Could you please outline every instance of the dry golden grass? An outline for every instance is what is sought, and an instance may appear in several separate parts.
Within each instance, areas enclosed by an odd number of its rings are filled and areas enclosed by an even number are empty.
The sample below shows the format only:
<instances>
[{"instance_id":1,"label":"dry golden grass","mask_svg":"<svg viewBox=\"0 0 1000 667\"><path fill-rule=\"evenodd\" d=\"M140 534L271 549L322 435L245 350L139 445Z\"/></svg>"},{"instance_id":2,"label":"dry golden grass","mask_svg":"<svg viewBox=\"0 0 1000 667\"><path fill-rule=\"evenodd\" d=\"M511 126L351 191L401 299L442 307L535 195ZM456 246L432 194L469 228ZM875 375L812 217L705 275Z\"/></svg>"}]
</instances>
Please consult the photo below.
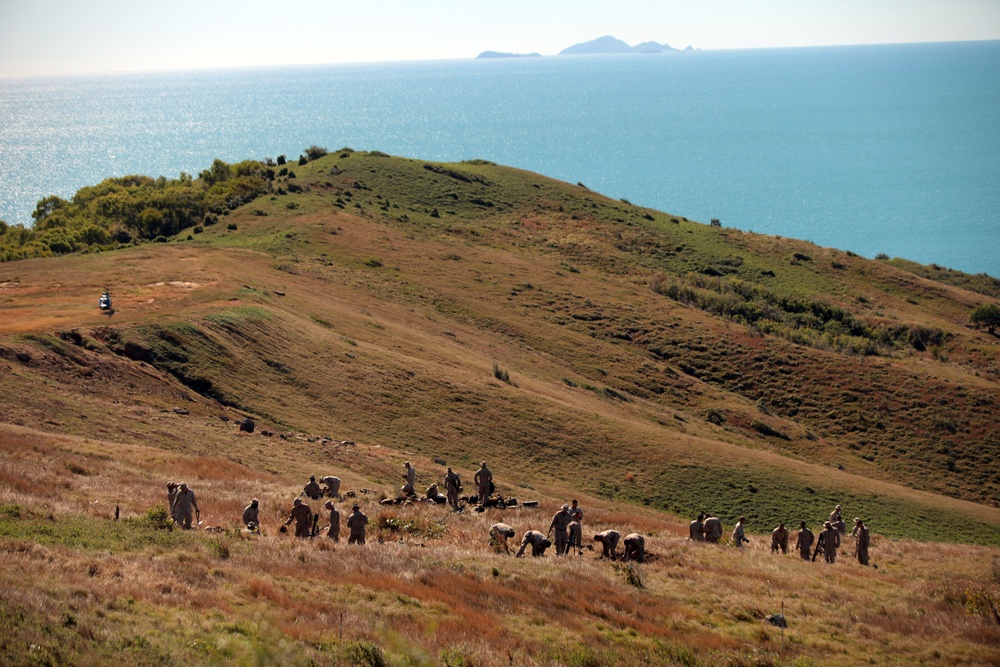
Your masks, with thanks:
<instances>
[{"instance_id":1,"label":"dry golden grass","mask_svg":"<svg viewBox=\"0 0 1000 667\"><path fill-rule=\"evenodd\" d=\"M393 660L465 661L475 665L628 664L996 664L1000 659L1000 628L994 619L969 611L972 595L1000 597L1000 549L873 539L871 569L851 561L846 547L834 566L769 554L767 538L756 535L744 550L687 542L684 523L649 510L632 510L585 497L585 541L604 527L647 534L649 562L634 567L643 587L630 584L621 565L600 560L590 548L581 556L515 559L488 549L488 527L500 519L516 529L515 547L526 529L545 529L562 496L541 496L541 507L456 513L429 503L388 507L378 504L379 494L358 494L370 521L369 544L357 547L322 538L300 541L277 531L298 485L291 479L260 474L225 461L172 454L133 445L118 448L113 460L102 443L6 427L0 431L5 480L0 486L3 530L12 531L30 516L50 516L53 527L80 520L100 531L129 531L133 523L114 524L106 510L125 497L135 522L164 495L145 480L171 478L181 470L203 505L227 532L178 534L174 545L74 547L72 538L58 533L47 544L9 535L0 539L2 655L7 664L28 664L44 655L92 664L151 661L303 663L309 660L348 665L359 646L373 646ZM264 537L251 537L232 530L249 495L262 498ZM377 529L380 513L411 521L416 534ZM783 609L791 627L783 634L762 619ZM13 504L25 511L19 520L9 515ZM350 500L339 503L346 516Z\"/></svg>"}]
</instances>

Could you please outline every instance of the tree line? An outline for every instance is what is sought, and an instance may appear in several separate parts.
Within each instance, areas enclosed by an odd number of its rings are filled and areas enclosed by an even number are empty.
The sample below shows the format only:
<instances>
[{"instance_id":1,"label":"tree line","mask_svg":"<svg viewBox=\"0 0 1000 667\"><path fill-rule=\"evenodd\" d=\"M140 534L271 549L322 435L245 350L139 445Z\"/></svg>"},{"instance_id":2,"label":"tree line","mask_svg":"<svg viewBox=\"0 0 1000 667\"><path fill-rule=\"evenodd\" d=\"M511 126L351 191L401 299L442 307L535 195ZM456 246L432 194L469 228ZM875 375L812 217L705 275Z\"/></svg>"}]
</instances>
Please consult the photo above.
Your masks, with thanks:
<instances>
[{"instance_id":1,"label":"tree line","mask_svg":"<svg viewBox=\"0 0 1000 667\"><path fill-rule=\"evenodd\" d=\"M274 163L269 159L264 162L249 160L233 164L216 159L209 168L202 171L197 178L183 172L175 179L134 175L106 179L97 185L82 188L69 200L53 195L40 200L32 214L34 226L11 225L0 220L0 262L76 252L113 249L145 241L164 240L186 229L214 224L224 212L241 206L270 191L275 178Z\"/></svg>"}]
</instances>

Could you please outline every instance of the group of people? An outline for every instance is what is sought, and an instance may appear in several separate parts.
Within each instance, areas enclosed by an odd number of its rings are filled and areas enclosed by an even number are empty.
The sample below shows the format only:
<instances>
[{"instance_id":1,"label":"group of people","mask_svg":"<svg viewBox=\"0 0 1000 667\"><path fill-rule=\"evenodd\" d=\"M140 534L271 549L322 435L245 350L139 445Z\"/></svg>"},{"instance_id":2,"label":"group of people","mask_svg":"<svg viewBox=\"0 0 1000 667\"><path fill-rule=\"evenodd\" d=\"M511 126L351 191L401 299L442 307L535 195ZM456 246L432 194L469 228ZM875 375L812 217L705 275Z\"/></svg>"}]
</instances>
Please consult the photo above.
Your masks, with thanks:
<instances>
[{"instance_id":1,"label":"group of people","mask_svg":"<svg viewBox=\"0 0 1000 667\"><path fill-rule=\"evenodd\" d=\"M312 475L299 497L295 498L287 519L282 526L282 533L294 522L294 536L301 538L315 537L324 529L328 538L340 542L341 514L332 501L339 498L341 479L331 476L321 478L322 487ZM530 545L532 557L540 557L554 544L557 556L571 555L574 550L583 555L583 510L575 499L555 513L550 522L547 533L532 529L524 533L516 557L521 557ZM846 531L841 505L837 504L817 537L801 520L794 547L804 560L814 560L822 552L825 562L834 563ZM623 540L620 531L608 529L594 535L593 540L602 546L601 558L617 560L619 542L623 544L622 559L643 562L645 555L645 540L639 533L629 533ZM168 507L175 524L189 530L196 519L200 524L200 513L194 493L186 483L167 482ZM702 513L689 525L689 540L719 544L723 534L723 525L716 516ZM441 503L447 503L456 511L461 511L462 482L458 474L449 466L443 478L447 496L438 495L436 482L428 488L427 497ZM346 521L349 544L365 544L368 519L356 502ZM870 531L861 518L855 518L851 535L855 540L854 555L862 565L869 565ZM468 498L483 507L494 490L493 475L484 460L474 477L478 495ZM505 523L494 523L489 530L490 545L498 552L512 553L508 541L516 536L514 529ZM771 532L771 553L788 554L790 536L783 521ZM242 520L249 532L260 532L259 501L255 497L243 511ZM404 498L415 497L416 471L408 460L404 465L404 484L400 490ZM745 535L746 517L740 516L731 534L734 545L741 548L750 541ZM329 496L323 507L328 513L328 523L320 528L321 515L303 501L303 496L314 501Z\"/></svg>"},{"instance_id":2,"label":"group of people","mask_svg":"<svg viewBox=\"0 0 1000 667\"><path fill-rule=\"evenodd\" d=\"M530 545L532 557L542 557L547 549L554 544L557 556L571 555L574 549L583 556L582 532L583 512L575 498L570 505L565 505L552 517L547 534L537 530L529 530L524 533L520 547L514 556L521 557ZM498 552L512 553L507 540L516 538L516 533L512 527L504 523L494 523L489 530L490 546ZM645 557L645 541L643 536L637 533L631 533L624 538L624 550L621 556L622 560L643 562ZM601 558L618 559L617 548L622 537L619 531L609 529L594 535L593 540L601 544L602 550ZM550 538L554 536L554 543Z\"/></svg>"},{"instance_id":3,"label":"group of people","mask_svg":"<svg viewBox=\"0 0 1000 667\"><path fill-rule=\"evenodd\" d=\"M340 542L340 531L341 517L340 512L331 500L326 501L323 507L328 511L328 523L321 528L319 524L321 517L320 512L314 513L311 507L303 501L301 497L295 497L288 518L282 526L282 530L294 523L294 535L299 538L309 538L318 536L322 530L326 530L326 536L336 542ZM349 544L365 544L368 518L361 510L360 505L355 503L352 507L352 513L347 517L346 524ZM248 518L256 519L258 502L255 498L244 511L243 519L249 530L253 530L248 522Z\"/></svg>"},{"instance_id":4,"label":"group of people","mask_svg":"<svg viewBox=\"0 0 1000 667\"><path fill-rule=\"evenodd\" d=\"M178 483L171 481L167 483L167 507L171 517L177 525L189 531L195 521L200 523L200 512L194 492L188 486L186 482Z\"/></svg>"},{"instance_id":5,"label":"group of people","mask_svg":"<svg viewBox=\"0 0 1000 667\"><path fill-rule=\"evenodd\" d=\"M843 519L841 505L837 504L817 537L808 527L805 521L801 521L794 548L798 550L800 557L808 561L814 561L821 552L826 562L834 563L844 535L846 535L846 524ZM692 521L689 528L689 540L717 543L721 540L723 532L721 521L715 516L700 513L696 520ZM869 562L868 552L870 543L869 529L861 518L855 518L851 535L855 540L854 554L860 564L868 566ZM789 549L789 533L783 521L771 532L771 552L787 554ZM744 529L747 519L741 515L731 534L734 545L740 547L749 542Z\"/></svg>"},{"instance_id":6,"label":"group of people","mask_svg":"<svg viewBox=\"0 0 1000 667\"><path fill-rule=\"evenodd\" d=\"M426 489L426 497L431 500L449 505L454 511L458 512L462 510L461 504L463 487L460 475L448 466L443 479L446 494L439 494L437 483L433 483ZM478 505L483 506L494 490L493 475L484 460L472 479L476 485ZM400 491L403 498L416 497L416 470L409 461L405 461L403 477L405 481Z\"/></svg>"}]
</instances>

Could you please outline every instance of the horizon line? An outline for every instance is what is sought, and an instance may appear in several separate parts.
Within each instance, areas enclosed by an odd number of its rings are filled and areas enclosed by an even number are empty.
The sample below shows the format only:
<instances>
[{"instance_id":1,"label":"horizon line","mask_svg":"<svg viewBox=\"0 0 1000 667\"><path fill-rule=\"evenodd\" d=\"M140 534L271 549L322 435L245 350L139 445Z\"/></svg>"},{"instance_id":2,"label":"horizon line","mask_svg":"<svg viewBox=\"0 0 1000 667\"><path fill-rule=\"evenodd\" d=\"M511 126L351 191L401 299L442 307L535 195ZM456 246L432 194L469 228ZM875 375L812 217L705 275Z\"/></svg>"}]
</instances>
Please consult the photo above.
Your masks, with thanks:
<instances>
[{"instance_id":1,"label":"horizon line","mask_svg":"<svg viewBox=\"0 0 1000 667\"><path fill-rule=\"evenodd\" d=\"M472 56L445 58L421 58L386 60L313 62L247 65L224 65L204 67L72 71L38 74L0 74L0 81L106 76L208 72L342 66L391 65L444 62L458 62L482 60L504 60L505 58L479 58L480 54L488 52L511 54L525 58L555 58L564 57L577 58L584 57L651 56L708 52L753 51L796 49L934 45L1000 42L999 37L994 39L943 40L799 45L739 47L705 48L689 45L683 49L671 48L675 51L664 53L647 53L545 54L534 52L527 54L486 49Z\"/></svg>"}]
</instances>

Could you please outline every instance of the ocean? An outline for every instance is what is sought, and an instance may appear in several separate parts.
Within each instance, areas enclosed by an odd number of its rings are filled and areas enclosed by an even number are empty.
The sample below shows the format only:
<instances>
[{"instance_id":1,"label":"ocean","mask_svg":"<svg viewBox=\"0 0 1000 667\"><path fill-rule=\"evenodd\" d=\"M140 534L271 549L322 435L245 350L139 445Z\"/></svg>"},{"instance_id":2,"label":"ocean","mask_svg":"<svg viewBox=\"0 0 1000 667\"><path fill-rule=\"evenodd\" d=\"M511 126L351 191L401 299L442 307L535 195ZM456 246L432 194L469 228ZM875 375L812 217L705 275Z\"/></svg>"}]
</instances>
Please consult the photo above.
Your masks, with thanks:
<instances>
[{"instance_id":1,"label":"ocean","mask_svg":"<svg viewBox=\"0 0 1000 667\"><path fill-rule=\"evenodd\" d=\"M719 51L656 55L558 57L340 65L15 79L0 79L0 220L29 224L37 200L52 193L68 199L80 187L125 174L177 177L181 171L196 174L218 157L228 161L300 154L307 146L348 147L432 160L487 159L586 186L601 193L704 222L717 217L724 226L802 239L872 257L879 253L1000 277L1000 42L959 43Z\"/></svg>"}]
</instances>

